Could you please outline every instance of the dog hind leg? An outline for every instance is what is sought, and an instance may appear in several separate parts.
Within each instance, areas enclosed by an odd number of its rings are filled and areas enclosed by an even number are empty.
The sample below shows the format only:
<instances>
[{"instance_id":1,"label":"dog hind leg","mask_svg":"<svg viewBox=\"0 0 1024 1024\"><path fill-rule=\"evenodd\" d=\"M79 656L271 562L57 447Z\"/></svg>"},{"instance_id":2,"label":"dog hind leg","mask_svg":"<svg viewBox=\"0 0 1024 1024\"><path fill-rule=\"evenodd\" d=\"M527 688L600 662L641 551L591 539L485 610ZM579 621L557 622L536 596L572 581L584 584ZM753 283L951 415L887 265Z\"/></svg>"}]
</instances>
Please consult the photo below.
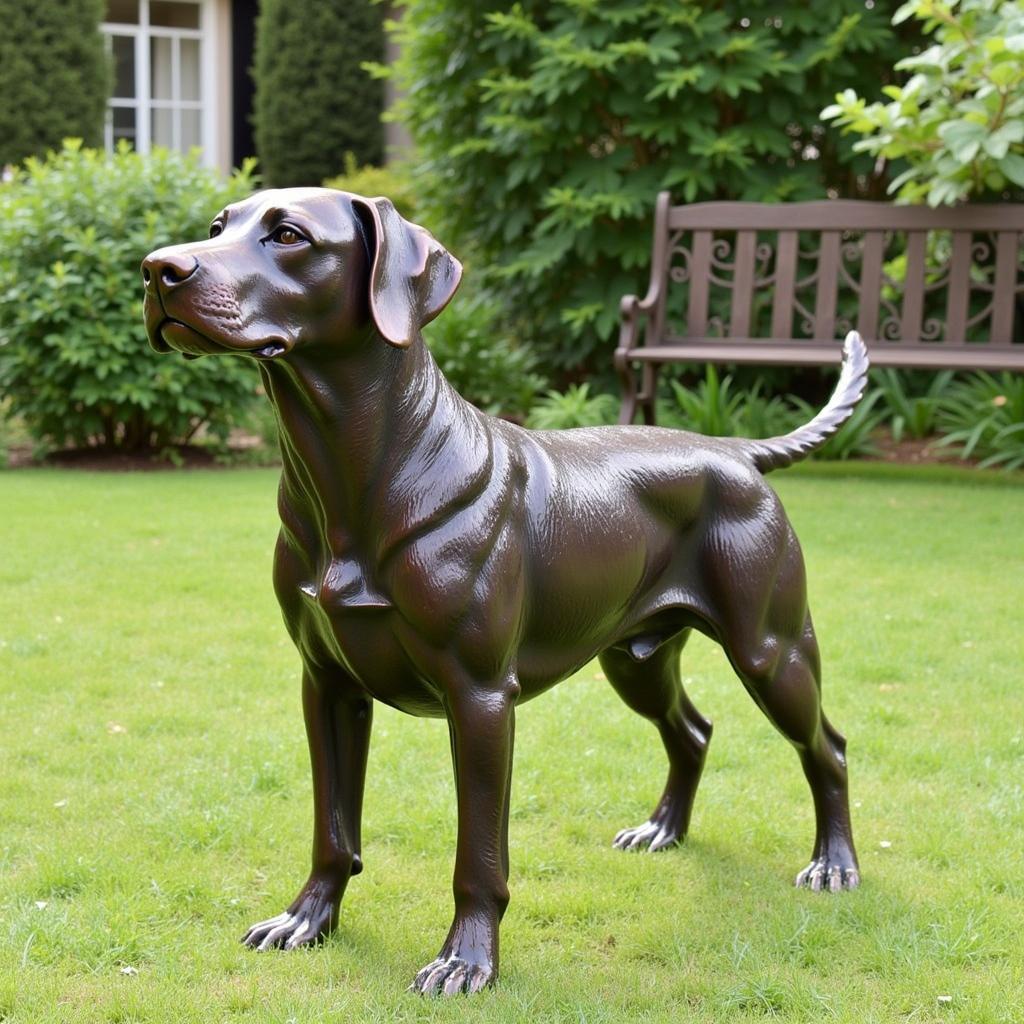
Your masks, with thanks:
<instances>
[{"instance_id":1,"label":"dog hind leg","mask_svg":"<svg viewBox=\"0 0 1024 1024\"><path fill-rule=\"evenodd\" d=\"M820 696L820 662L814 630L808 613L801 638L791 643L779 637L764 636L759 643L734 645L725 640L726 653L751 696L773 724L796 748L812 793L816 818L816 836L811 862L796 878L796 884L813 890L855 888L860 882L849 814L845 740L823 715Z\"/></svg>"},{"instance_id":2,"label":"dog hind leg","mask_svg":"<svg viewBox=\"0 0 1024 1024\"><path fill-rule=\"evenodd\" d=\"M712 730L711 723L700 714L687 697L680 678L679 656L691 630L686 629L664 642L642 661L621 648L611 648L601 653L600 662L609 681L627 706L653 723L660 733L669 761L669 774L662 797L648 820L639 826L621 830L612 844L622 850L646 849L652 852L676 845L685 837Z\"/></svg>"}]
</instances>

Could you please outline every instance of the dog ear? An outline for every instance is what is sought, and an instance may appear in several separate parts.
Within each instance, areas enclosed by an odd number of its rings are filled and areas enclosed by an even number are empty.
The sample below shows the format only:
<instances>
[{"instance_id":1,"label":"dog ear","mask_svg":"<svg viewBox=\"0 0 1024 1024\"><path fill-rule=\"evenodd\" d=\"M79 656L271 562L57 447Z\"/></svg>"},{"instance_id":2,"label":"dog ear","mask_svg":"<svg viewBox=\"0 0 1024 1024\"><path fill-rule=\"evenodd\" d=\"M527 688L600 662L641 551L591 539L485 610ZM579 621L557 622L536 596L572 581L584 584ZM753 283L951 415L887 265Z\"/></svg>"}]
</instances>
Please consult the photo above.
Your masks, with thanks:
<instances>
[{"instance_id":1,"label":"dog ear","mask_svg":"<svg viewBox=\"0 0 1024 1024\"><path fill-rule=\"evenodd\" d=\"M461 279L462 265L427 230L406 220L399 214L390 200L382 197L369 199L353 195L352 202L365 230L371 265L369 289L370 308L375 324L384 339L396 347L407 348L418 335L420 328L436 317L452 297Z\"/></svg>"}]
</instances>

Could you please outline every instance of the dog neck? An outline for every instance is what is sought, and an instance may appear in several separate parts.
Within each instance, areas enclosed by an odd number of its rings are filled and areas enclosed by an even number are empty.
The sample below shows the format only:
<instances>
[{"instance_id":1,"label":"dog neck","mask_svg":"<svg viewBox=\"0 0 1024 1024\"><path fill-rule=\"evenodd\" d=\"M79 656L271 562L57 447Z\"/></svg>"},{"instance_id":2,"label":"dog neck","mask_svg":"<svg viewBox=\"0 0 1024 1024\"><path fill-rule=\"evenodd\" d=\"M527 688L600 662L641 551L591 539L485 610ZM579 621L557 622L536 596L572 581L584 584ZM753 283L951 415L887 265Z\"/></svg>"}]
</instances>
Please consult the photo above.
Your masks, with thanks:
<instances>
[{"instance_id":1,"label":"dog neck","mask_svg":"<svg viewBox=\"0 0 1024 1024\"><path fill-rule=\"evenodd\" d=\"M265 387L277 413L283 466L279 504L283 525L309 554L320 549L330 558L357 557L368 573L407 537L420 533L452 506L461 507L490 469L491 441L484 417L450 386L421 339L406 349L395 349L374 332L359 344L337 354L324 346L308 351L299 348L286 359L261 365Z\"/></svg>"}]
</instances>

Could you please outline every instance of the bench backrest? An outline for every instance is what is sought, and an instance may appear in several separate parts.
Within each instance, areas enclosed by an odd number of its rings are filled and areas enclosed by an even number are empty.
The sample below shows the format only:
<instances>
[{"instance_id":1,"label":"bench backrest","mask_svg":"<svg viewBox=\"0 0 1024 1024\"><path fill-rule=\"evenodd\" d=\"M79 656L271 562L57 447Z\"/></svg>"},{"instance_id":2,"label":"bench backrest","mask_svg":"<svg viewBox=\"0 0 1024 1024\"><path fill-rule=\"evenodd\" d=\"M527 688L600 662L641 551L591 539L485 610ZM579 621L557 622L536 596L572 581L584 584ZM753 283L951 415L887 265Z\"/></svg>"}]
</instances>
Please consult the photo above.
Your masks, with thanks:
<instances>
[{"instance_id":1,"label":"bench backrest","mask_svg":"<svg viewBox=\"0 0 1024 1024\"><path fill-rule=\"evenodd\" d=\"M661 297L646 343L673 345L700 340L729 339L738 344L756 339L835 341L854 328L870 343L928 347L934 352L964 345L1011 348L1024 359L1024 309L1019 308L1024 291L1020 255L1024 224L1024 205L975 205L934 209L845 200L777 204L710 202L671 207L667 192L657 198L651 280L661 282Z\"/></svg>"}]
</instances>

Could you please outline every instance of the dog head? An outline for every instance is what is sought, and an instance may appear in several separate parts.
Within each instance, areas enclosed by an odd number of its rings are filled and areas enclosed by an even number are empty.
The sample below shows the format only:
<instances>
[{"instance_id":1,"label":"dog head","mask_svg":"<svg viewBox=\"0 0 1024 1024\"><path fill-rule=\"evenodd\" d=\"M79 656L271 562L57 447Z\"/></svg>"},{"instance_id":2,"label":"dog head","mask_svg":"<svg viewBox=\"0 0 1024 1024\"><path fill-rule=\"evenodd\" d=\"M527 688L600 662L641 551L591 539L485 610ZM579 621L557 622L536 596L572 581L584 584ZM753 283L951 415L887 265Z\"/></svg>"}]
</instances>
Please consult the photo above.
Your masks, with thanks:
<instances>
[{"instance_id":1,"label":"dog head","mask_svg":"<svg viewBox=\"0 0 1024 1024\"><path fill-rule=\"evenodd\" d=\"M317 343L342 344L364 335L370 323L387 343L404 349L451 299L461 277L461 264L424 229L403 219L387 198L370 199L330 189L298 188L263 191L224 209L213 220L207 240L161 248L143 260L145 322L150 343L158 351L176 350L191 358L214 353L247 353L266 361L285 356L299 346Z\"/></svg>"}]
</instances>

